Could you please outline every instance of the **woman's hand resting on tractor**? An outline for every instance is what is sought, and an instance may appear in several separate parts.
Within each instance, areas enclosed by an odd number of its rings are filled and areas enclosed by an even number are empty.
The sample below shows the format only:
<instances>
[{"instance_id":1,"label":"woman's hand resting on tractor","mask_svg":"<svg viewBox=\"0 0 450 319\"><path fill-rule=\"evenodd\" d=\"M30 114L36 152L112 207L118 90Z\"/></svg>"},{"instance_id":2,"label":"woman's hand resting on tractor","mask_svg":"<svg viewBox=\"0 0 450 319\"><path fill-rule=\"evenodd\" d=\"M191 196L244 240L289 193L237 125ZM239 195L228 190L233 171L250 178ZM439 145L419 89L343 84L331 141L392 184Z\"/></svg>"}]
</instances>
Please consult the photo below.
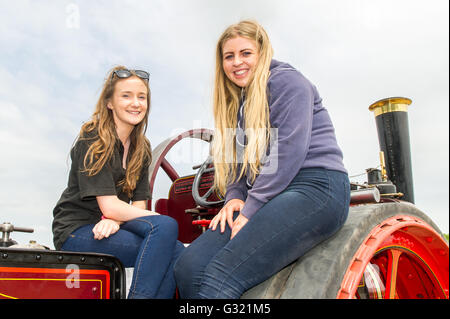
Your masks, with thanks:
<instances>
[{"instance_id":1,"label":"woman's hand resting on tractor","mask_svg":"<svg viewBox=\"0 0 450 319\"><path fill-rule=\"evenodd\" d=\"M237 217L235 221L233 221L233 213L236 211L241 211L244 205L243 201L239 199L233 199L228 201L225 205L219 212L211 221L209 227L212 231L216 230L218 224L220 223L220 229L222 234L225 230L226 223L228 223L231 230L231 235L230 240L243 228L248 221L246 217L241 214Z\"/></svg>"},{"instance_id":2,"label":"woman's hand resting on tractor","mask_svg":"<svg viewBox=\"0 0 450 319\"><path fill-rule=\"evenodd\" d=\"M116 221L112 219L103 219L97 223L94 227L92 231L94 234L94 238L98 240L100 240L104 238L108 238L111 235L117 232L120 228L120 226L121 222Z\"/></svg>"}]
</instances>

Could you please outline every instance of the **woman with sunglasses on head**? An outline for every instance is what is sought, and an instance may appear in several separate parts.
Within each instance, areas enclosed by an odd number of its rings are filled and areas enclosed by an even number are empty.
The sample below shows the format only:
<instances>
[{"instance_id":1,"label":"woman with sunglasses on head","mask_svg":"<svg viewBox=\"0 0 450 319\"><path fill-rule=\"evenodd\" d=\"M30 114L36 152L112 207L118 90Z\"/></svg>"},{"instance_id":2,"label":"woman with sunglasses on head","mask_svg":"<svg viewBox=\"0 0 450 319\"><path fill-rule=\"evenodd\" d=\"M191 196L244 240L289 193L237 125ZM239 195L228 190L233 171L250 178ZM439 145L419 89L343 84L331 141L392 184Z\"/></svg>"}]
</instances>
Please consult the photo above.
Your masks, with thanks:
<instances>
[{"instance_id":1,"label":"woman with sunglasses on head","mask_svg":"<svg viewBox=\"0 0 450 319\"><path fill-rule=\"evenodd\" d=\"M216 48L216 70L213 111L215 122L215 131L212 149L214 160L216 189L225 195L225 205L212 220L208 230L198 238L182 253L175 266L175 275L181 298L239 298L245 291L267 279L298 258L320 242L330 237L340 229L347 218L350 198L350 187L347 172L343 164L343 156L336 140L333 125L316 88L297 70L288 64L272 59L272 48L266 32L257 22L243 21L227 28L219 39Z\"/></svg>"},{"instance_id":2,"label":"woman with sunglasses on head","mask_svg":"<svg viewBox=\"0 0 450 319\"><path fill-rule=\"evenodd\" d=\"M151 160L151 150L149 142L145 135L150 107L149 73L141 70L129 70L121 65L112 69L106 79L91 120L82 125L78 138L71 150L71 166L68 185L54 209L53 231L55 248L60 250L104 253L114 255L127 267L134 267L133 277L128 298L172 298L176 292L173 271L174 262L184 247L178 240L178 226L175 219L147 210L146 202L150 197L148 181L148 171Z\"/></svg>"}]
</instances>

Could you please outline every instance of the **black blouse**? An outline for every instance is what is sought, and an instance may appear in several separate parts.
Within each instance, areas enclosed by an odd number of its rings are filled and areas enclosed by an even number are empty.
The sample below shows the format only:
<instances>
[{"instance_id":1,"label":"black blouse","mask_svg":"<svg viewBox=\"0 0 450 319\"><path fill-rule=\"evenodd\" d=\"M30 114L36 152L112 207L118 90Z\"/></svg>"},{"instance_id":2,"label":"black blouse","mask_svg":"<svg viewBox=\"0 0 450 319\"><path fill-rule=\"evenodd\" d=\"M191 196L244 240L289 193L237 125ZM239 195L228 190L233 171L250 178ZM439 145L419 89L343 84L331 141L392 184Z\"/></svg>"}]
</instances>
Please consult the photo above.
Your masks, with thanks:
<instances>
[{"instance_id":1,"label":"black blouse","mask_svg":"<svg viewBox=\"0 0 450 319\"><path fill-rule=\"evenodd\" d=\"M124 148L120 140L115 146L114 152L112 157L96 175L90 177L84 170L84 158L89 147L93 139L87 139L79 138L71 150L71 158L72 162L69 176L68 185L62 194L53 211L54 218L52 227L54 244L56 249L59 250L69 235L78 228L87 224L95 224L100 221L102 215L95 196L115 195L121 200L128 203L136 201L147 200L151 198L149 187L149 163L144 165L132 197L130 197L122 190L122 186L118 186L118 183L125 178L125 170L122 166L122 160L124 152Z\"/></svg>"}]
</instances>

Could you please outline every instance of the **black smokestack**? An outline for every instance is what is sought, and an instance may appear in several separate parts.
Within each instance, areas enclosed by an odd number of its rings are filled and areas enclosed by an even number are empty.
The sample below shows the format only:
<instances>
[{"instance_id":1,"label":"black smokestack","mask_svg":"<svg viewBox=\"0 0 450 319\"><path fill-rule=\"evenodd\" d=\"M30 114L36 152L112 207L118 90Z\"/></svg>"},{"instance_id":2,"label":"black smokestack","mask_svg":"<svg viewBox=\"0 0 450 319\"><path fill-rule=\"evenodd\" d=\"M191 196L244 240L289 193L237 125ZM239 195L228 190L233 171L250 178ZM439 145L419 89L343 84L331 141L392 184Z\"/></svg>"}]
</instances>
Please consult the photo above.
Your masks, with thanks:
<instances>
[{"instance_id":1,"label":"black smokestack","mask_svg":"<svg viewBox=\"0 0 450 319\"><path fill-rule=\"evenodd\" d=\"M369 110L373 111L375 116L380 148L384 153L386 165L386 170L388 177L397 188L397 191L404 194L402 200L414 203L414 196L411 157L407 109L411 103L411 99L400 97L391 97L376 102L369 106Z\"/></svg>"}]
</instances>

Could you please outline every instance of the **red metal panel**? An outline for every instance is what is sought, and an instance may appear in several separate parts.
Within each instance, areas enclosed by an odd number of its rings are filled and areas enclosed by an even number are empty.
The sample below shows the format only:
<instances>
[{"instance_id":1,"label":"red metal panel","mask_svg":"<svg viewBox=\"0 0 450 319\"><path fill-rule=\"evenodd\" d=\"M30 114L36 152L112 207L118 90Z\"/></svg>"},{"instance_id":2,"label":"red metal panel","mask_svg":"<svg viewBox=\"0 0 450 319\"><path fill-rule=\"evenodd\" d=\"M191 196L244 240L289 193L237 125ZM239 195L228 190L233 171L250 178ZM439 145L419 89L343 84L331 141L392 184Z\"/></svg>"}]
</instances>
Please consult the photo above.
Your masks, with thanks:
<instances>
[{"instance_id":1,"label":"red metal panel","mask_svg":"<svg viewBox=\"0 0 450 319\"><path fill-rule=\"evenodd\" d=\"M177 220L179 227L179 240L184 243L190 243L198 237L202 232L202 228L192 224L193 219L191 214L186 214L185 209L194 209L197 205L192 196L192 186L195 175L181 177L181 178L175 181L169 191L169 197L167 201L167 215ZM201 196L205 194L213 184L214 173L207 173L202 176L199 192ZM211 208L207 210L207 217L212 218L221 208ZM214 191L208 199L208 200L215 201L219 200Z\"/></svg>"},{"instance_id":2,"label":"red metal panel","mask_svg":"<svg viewBox=\"0 0 450 319\"><path fill-rule=\"evenodd\" d=\"M33 268L11 267L0 267L0 299L110 299L110 273L106 270L98 270L71 268Z\"/></svg>"}]
</instances>

